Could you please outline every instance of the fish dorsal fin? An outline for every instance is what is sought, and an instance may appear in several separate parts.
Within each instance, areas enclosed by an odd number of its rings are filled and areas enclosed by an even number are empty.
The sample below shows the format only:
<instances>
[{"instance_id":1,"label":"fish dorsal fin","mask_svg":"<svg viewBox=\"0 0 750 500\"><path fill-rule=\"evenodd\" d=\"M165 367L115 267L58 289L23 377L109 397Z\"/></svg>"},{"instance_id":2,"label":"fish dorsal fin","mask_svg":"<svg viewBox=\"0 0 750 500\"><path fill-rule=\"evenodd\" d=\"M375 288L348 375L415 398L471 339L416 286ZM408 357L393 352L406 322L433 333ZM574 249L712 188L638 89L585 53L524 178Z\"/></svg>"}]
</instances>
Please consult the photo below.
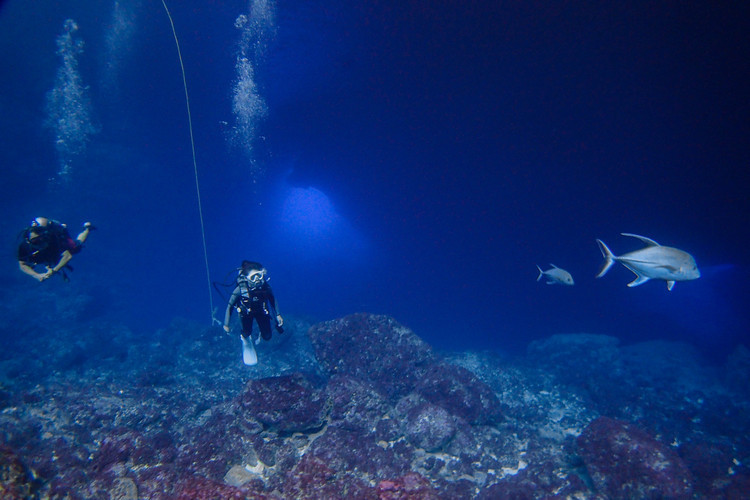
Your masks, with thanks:
<instances>
[{"instance_id":1,"label":"fish dorsal fin","mask_svg":"<svg viewBox=\"0 0 750 500\"><path fill-rule=\"evenodd\" d=\"M642 236L630 233L621 233L621 235L631 237L637 238L638 239L649 246L660 246L657 242L649 238Z\"/></svg>"},{"instance_id":2,"label":"fish dorsal fin","mask_svg":"<svg viewBox=\"0 0 750 500\"><path fill-rule=\"evenodd\" d=\"M550 265L552 268L559 269L558 267L551 263L550 264Z\"/></svg>"}]
</instances>

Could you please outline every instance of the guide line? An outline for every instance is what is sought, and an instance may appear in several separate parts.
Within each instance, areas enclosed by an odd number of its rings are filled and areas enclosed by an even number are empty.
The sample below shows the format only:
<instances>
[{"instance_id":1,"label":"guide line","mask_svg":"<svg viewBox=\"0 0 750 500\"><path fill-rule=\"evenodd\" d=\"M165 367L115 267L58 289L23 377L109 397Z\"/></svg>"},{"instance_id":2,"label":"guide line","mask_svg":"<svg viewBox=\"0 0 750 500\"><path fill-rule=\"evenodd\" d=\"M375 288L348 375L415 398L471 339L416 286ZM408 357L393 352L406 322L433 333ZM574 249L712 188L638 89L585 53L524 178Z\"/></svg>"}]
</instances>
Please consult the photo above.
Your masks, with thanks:
<instances>
[{"instance_id":1,"label":"guide line","mask_svg":"<svg viewBox=\"0 0 750 500\"><path fill-rule=\"evenodd\" d=\"M209 298L209 303L212 322L222 324L215 317L211 287L211 282L207 250L204 221L200 191L195 145L188 89L184 65L179 43L174 23L170 12L166 4L165 0L161 0L170 22L177 49L182 75L188 119L191 148L194 171L196 190L201 232Z\"/></svg>"}]
</instances>

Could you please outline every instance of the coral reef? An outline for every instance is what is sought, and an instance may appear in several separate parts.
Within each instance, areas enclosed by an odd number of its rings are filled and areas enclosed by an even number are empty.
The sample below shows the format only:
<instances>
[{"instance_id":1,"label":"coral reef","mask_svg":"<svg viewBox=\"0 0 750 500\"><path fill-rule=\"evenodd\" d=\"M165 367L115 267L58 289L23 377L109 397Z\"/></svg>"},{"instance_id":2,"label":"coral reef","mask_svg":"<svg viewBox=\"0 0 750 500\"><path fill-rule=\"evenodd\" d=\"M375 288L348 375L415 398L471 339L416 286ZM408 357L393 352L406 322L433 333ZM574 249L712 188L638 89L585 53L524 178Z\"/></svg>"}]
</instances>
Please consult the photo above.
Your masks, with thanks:
<instances>
[{"instance_id":1,"label":"coral reef","mask_svg":"<svg viewBox=\"0 0 750 500\"><path fill-rule=\"evenodd\" d=\"M747 372L747 350L738 349L723 371L703 365L698 354L682 343L647 343L622 347L615 338L595 335L557 335L530 345L526 356L512 359L488 352L438 353L405 326L386 316L359 314L315 324L289 317L284 337L258 346L262 363L250 370L242 364L236 338L180 320L144 339L120 326L98 323L44 336L45 352L36 347L38 340L15 339L14 355L0 358L0 495L4 498L150 498L325 499L542 498L740 498L750 485L750 426L746 387L732 379Z\"/></svg>"}]
</instances>

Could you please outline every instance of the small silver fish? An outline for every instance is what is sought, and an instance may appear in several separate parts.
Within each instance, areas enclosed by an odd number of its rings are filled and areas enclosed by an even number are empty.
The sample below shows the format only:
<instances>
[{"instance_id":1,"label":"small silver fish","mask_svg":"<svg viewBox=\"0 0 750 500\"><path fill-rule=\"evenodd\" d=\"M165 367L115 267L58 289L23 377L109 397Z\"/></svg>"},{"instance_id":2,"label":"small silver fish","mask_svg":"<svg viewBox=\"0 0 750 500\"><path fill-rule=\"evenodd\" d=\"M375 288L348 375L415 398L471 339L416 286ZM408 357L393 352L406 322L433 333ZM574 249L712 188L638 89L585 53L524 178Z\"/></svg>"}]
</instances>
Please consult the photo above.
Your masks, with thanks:
<instances>
[{"instance_id":1,"label":"small silver fish","mask_svg":"<svg viewBox=\"0 0 750 500\"><path fill-rule=\"evenodd\" d=\"M678 249L660 245L652 239L629 233L621 233L622 235L637 238L648 246L621 256L615 256L601 240L596 240L605 259L597 278L604 276L615 262L619 262L636 274L636 279L629 283L629 287L637 286L651 279L666 280L668 290L672 290L676 281L685 281L697 279L701 276L693 257L688 253Z\"/></svg>"},{"instance_id":2,"label":"small silver fish","mask_svg":"<svg viewBox=\"0 0 750 500\"><path fill-rule=\"evenodd\" d=\"M545 283L549 284L574 285L574 281L572 275L567 271L558 267L553 264L549 264L553 268L546 271L543 271L538 265L536 266L539 271L539 275L537 281L541 280L544 275L548 281Z\"/></svg>"}]
</instances>

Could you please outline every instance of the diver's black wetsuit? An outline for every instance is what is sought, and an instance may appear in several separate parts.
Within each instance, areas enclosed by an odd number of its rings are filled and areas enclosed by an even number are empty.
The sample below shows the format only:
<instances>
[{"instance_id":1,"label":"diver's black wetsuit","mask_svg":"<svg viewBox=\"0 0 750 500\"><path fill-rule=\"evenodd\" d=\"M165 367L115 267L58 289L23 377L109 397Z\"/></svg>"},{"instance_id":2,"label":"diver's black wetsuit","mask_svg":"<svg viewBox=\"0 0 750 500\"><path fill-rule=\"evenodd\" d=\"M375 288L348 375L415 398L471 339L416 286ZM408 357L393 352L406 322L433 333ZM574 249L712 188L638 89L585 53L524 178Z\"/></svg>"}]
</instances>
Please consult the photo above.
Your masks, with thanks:
<instances>
[{"instance_id":1,"label":"diver's black wetsuit","mask_svg":"<svg viewBox=\"0 0 750 500\"><path fill-rule=\"evenodd\" d=\"M275 297L270 286L266 281L254 288L245 280L239 280L238 285L233 291L226 310L224 324L228 326L233 309L238 309L242 325L242 336L246 338L250 336L254 318L258 325L263 340L270 340L272 336L271 327L271 318L277 317Z\"/></svg>"},{"instance_id":2,"label":"diver's black wetsuit","mask_svg":"<svg viewBox=\"0 0 750 500\"><path fill-rule=\"evenodd\" d=\"M72 254L76 254L81 251L82 245L76 240L71 237L66 227L55 221L51 221L45 226L37 226L28 229L24 241L19 245L18 252L18 260L32 267L41 264L52 266L56 265L60 260L64 252L68 251ZM39 238L32 242L28 240L28 231L33 231L39 234Z\"/></svg>"}]
</instances>

